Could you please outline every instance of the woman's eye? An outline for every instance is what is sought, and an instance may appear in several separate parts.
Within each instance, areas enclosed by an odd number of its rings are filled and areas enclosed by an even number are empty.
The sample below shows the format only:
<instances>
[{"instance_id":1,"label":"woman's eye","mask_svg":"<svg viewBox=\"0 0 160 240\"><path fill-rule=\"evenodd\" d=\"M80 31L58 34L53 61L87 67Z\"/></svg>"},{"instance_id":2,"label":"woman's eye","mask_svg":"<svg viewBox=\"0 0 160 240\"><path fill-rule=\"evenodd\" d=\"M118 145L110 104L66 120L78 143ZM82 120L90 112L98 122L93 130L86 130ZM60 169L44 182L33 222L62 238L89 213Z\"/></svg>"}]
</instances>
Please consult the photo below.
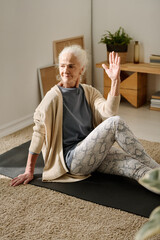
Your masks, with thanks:
<instances>
[{"instance_id":1,"label":"woman's eye","mask_svg":"<svg viewBox=\"0 0 160 240\"><path fill-rule=\"evenodd\" d=\"M74 65L69 65L69 68L74 68Z\"/></svg>"},{"instance_id":2,"label":"woman's eye","mask_svg":"<svg viewBox=\"0 0 160 240\"><path fill-rule=\"evenodd\" d=\"M71 64L70 65L66 65L62 64L61 66L60 64L60 68L65 68L66 67L71 69L75 67L75 65Z\"/></svg>"}]
</instances>

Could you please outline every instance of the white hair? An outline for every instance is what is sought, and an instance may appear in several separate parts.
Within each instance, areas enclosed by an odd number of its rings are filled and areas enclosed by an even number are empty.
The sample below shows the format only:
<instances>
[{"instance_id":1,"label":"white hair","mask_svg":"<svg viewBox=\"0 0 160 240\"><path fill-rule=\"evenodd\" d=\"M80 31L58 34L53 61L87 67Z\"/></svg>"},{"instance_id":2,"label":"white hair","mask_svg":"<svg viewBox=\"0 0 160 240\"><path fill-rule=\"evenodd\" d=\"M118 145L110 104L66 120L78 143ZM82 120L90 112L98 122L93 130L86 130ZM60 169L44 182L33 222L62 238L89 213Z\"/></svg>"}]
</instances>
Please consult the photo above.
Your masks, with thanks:
<instances>
[{"instance_id":1,"label":"white hair","mask_svg":"<svg viewBox=\"0 0 160 240\"><path fill-rule=\"evenodd\" d=\"M77 59L83 69L82 76L85 72L87 67L88 61L87 53L84 49L83 50L81 46L77 45L70 45L72 46L68 46L63 49L60 53L58 59L59 63L60 61L60 59L64 53L72 53Z\"/></svg>"}]
</instances>

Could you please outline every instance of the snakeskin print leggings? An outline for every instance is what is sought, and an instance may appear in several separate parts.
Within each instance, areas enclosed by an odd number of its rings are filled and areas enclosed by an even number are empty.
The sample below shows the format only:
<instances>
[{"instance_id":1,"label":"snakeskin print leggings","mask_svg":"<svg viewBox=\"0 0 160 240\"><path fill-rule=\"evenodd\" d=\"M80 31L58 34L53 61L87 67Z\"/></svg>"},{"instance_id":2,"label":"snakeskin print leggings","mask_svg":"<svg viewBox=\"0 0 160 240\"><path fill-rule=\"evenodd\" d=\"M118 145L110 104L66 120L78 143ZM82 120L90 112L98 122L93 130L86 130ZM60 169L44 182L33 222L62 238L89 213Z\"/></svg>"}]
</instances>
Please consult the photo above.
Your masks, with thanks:
<instances>
[{"instance_id":1,"label":"snakeskin print leggings","mask_svg":"<svg viewBox=\"0 0 160 240\"><path fill-rule=\"evenodd\" d=\"M114 116L109 118L96 127L84 140L79 143L75 149L72 160L70 168L70 173L77 175L87 175L95 171L112 174L120 175L132 178L137 180L141 177L148 171L152 169L160 166L160 165L153 160L145 151L143 147L136 137L133 134L125 122L118 116ZM121 149L113 147L114 142L117 142Z\"/></svg>"}]
</instances>

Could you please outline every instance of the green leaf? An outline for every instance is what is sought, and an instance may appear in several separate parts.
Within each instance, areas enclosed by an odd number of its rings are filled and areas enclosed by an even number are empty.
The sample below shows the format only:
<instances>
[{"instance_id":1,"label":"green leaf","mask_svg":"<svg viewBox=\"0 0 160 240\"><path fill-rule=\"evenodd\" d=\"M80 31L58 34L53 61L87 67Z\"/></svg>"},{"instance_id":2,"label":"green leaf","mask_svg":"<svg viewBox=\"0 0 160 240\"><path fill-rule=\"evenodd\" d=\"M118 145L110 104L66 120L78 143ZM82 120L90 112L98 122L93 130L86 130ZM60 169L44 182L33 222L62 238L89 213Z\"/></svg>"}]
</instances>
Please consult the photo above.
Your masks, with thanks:
<instances>
[{"instance_id":1,"label":"green leaf","mask_svg":"<svg viewBox=\"0 0 160 240\"><path fill-rule=\"evenodd\" d=\"M121 45L125 44L128 45L132 39L127 33L126 34L124 30L121 26L115 33L111 33L110 31L107 31L107 33L102 35L101 39L99 43L110 44L116 44Z\"/></svg>"},{"instance_id":2,"label":"green leaf","mask_svg":"<svg viewBox=\"0 0 160 240\"><path fill-rule=\"evenodd\" d=\"M143 186L151 191L156 193L159 194L160 194L160 168L156 168L158 169L154 169L146 173L145 176L139 179L139 183Z\"/></svg>"},{"instance_id":3,"label":"green leaf","mask_svg":"<svg viewBox=\"0 0 160 240\"><path fill-rule=\"evenodd\" d=\"M135 240L144 240L155 235L160 233L160 206L158 207L152 211L151 215L150 216L149 221L144 224L137 233L135 237Z\"/></svg>"}]
</instances>

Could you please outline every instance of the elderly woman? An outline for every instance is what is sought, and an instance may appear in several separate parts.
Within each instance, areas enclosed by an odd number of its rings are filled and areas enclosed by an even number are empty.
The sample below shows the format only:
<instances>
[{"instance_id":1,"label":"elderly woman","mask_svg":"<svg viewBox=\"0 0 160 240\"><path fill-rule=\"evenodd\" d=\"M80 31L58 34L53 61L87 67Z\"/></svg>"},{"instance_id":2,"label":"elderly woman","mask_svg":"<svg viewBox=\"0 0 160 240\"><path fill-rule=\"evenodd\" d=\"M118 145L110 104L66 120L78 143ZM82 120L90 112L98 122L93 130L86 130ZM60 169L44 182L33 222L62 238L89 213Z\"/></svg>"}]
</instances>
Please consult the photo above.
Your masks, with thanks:
<instances>
[{"instance_id":1,"label":"elderly woman","mask_svg":"<svg viewBox=\"0 0 160 240\"><path fill-rule=\"evenodd\" d=\"M126 123L117 115L119 106L120 98L119 90L120 82L120 57L112 51L109 56L109 69L106 65L102 65L111 80L111 89L109 94L107 100L93 87L85 84L80 84L80 80L86 69L87 63L87 56L85 50L76 45L72 45L63 49L59 56L59 70L61 81L48 92L36 110L34 116L34 130L29 150L28 158L25 173L18 176L11 181L11 186L16 186L20 184L26 184L33 179L35 165L38 156L42 149L45 164L42 177L43 181L77 181L87 178L91 173L95 171L126 176L138 180L142 178L147 173L160 166L145 152L143 147L130 130ZM115 140L122 149L113 147Z\"/></svg>"}]
</instances>

